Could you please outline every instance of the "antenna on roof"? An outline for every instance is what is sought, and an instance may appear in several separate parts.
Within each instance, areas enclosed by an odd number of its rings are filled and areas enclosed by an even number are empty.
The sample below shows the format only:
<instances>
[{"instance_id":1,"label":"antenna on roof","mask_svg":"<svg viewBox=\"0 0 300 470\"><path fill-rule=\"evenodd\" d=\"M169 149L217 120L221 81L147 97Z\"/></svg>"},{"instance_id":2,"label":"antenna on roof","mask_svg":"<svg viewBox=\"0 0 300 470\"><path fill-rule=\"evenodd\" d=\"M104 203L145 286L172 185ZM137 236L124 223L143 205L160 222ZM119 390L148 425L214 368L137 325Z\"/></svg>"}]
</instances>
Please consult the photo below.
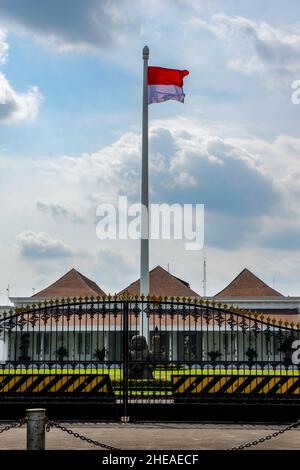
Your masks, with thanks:
<instances>
[{"instance_id":1,"label":"antenna on roof","mask_svg":"<svg viewBox=\"0 0 300 470\"><path fill-rule=\"evenodd\" d=\"M203 262L203 296L205 299L206 295L206 286L207 282L206 273L206 258L204 255Z\"/></svg>"},{"instance_id":2,"label":"antenna on roof","mask_svg":"<svg viewBox=\"0 0 300 470\"><path fill-rule=\"evenodd\" d=\"M6 289L7 293L8 303L10 303L10 288L9 283Z\"/></svg>"},{"instance_id":3,"label":"antenna on roof","mask_svg":"<svg viewBox=\"0 0 300 470\"><path fill-rule=\"evenodd\" d=\"M32 290L33 296L35 293L35 288L33 286Z\"/></svg>"},{"instance_id":4,"label":"antenna on roof","mask_svg":"<svg viewBox=\"0 0 300 470\"><path fill-rule=\"evenodd\" d=\"M170 272L170 262L169 264L168 262L167 267L168 272Z\"/></svg>"}]
</instances>

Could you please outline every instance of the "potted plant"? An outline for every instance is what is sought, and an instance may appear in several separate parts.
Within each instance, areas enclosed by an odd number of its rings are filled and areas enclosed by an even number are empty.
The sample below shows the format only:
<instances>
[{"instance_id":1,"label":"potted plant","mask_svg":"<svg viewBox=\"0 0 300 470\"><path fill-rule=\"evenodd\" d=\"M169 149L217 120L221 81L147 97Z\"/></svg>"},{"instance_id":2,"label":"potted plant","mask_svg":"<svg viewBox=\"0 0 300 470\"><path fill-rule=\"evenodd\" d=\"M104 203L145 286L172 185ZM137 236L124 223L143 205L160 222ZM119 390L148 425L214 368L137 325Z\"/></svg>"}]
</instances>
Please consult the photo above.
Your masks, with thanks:
<instances>
[{"instance_id":1,"label":"potted plant","mask_svg":"<svg viewBox=\"0 0 300 470\"><path fill-rule=\"evenodd\" d=\"M105 356L106 350L104 346L102 349L99 349L99 348L94 351L93 357L98 361L103 362L105 358Z\"/></svg>"},{"instance_id":2,"label":"potted plant","mask_svg":"<svg viewBox=\"0 0 300 470\"><path fill-rule=\"evenodd\" d=\"M68 352L65 348L64 346L60 346L58 350L56 352L56 356L57 356L59 361L62 362L63 362L64 358L68 356Z\"/></svg>"},{"instance_id":3,"label":"potted plant","mask_svg":"<svg viewBox=\"0 0 300 470\"><path fill-rule=\"evenodd\" d=\"M207 353L207 354L211 361L211 362L215 362L218 358L222 356L222 355L219 351L215 350L213 350Z\"/></svg>"},{"instance_id":4,"label":"potted plant","mask_svg":"<svg viewBox=\"0 0 300 470\"><path fill-rule=\"evenodd\" d=\"M255 349L251 347L248 347L248 348L245 353L248 358L248 361L251 363L255 361L253 360L257 357L257 353Z\"/></svg>"},{"instance_id":5,"label":"potted plant","mask_svg":"<svg viewBox=\"0 0 300 470\"><path fill-rule=\"evenodd\" d=\"M291 364L292 360L291 361L292 353L292 344L295 338L291 336L286 338L285 338L278 348L278 351L284 353L283 360L283 362L287 364Z\"/></svg>"},{"instance_id":6,"label":"potted plant","mask_svg":"<svg viewBox=\"0 0 300 470\"><path fill-rule=\"evenodd\" d=\"M20 352L19 360L22 361L29 361L30 359L30 357L28 355L28 351L30 343L30 335L29 333L25 333L21 335L21 339Z\"/></svg>"}]
</instances>

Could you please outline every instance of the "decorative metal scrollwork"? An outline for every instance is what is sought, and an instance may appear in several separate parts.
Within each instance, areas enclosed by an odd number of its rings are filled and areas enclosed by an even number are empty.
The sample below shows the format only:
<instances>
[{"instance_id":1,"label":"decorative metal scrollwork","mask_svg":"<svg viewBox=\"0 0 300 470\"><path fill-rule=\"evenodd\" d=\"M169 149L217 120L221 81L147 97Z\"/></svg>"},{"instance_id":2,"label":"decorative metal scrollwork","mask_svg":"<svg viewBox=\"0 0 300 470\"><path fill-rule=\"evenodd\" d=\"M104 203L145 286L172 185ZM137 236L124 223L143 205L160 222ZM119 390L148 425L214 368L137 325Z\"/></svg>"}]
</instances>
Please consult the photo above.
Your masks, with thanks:
<instances>
[{"instance_id":1,"label":"decorative metal scrollwork","mask_svg":"<svg viewBox=\"0 0 300 470\"><path fill-rule=\"evenodd\" d=\"M214 312L213 316L214 320L218 325L220 327L225 321L225 316L221 314L223 313L219 311L215 312Z\"/></svg>"},{"instance_id":2,"label":"decorative metal scrollwork","mask_svg":"<svg viewBox=\"0 0 300 470\"><path fill-rule=\"evenodd\" d=\"M22 331L23 330L25 325L27 325L28 322L27 321L25 318L25 314L24 316L23 314L18 317L16 322L18 326L20 331Z\"/></svg>"},{"instance_id":3,"label":"decorative metal scrollwork","mask_svg":"<svg viewBox=\"0 0 300 470\"><path fill-rule=\"evenodd\" d=\"M135 318L138 318L141 311L141 308L139 307L137 301L131 309L131 312L134 314Z\"/></svg>"},{"instance_id":4,"label":"decorative metal scrollwork","mask_svg":"<svg viewBox=\"0 0 300 470\"><path fill-rule=\"evenodd\" d=\"M201 310L196 307L191 310L191 315L195 322L199 321L198 320L201 316Z\"/></svg>"},{"instance_id":5,"label":"decorative metal scrollwork","mask_svg":"<svg viewBox=\"0 0 300 470\"><path fill-rule=\"evenodd\" d=\"M35 312L33 312L29 318L28 320L30 324L34 327L38 321L39 319L39 315Z\"/></svg>"},{"instance_id":6,"label":"decorative metal scrollwork","mask_svg":"<svg viewBox=\"0 0 300 470\"><path fill-rule=\"evenodd\" d=\"M239 326L242 331L243 332L247 331L249 328L249 320L247 320L247 319L243 317L239 322Z\"/></svg>"},{"instance_id":7,"label":"decorative metal scrollwork","mask_svg":"<svg viewBox=\"0 0 300 470\"><path fill-rule=\"evenodd\" d=\"M238 323L237 319L235 318L234 314L231 313L229 316L228 320L227 318L227 323L230 327L231 330L234 330L234 328Z\"/></svg>"},{"instance_id":8,"label":"decorative metal scrollwork","mask_svg":"<svg viewBox=\"0 0 300 470\"><path fill-rule=\"evenodd\" d=\"M253 324L250 328L250 329L254 336L257 336L260 331L261 331L261 327L258 324L257 320L255 320Z\"/></svg>"},{"instance_id":9,"label":"decorative metal scrollwork","mask_svg":"<svg viewBox=\"0 0 300 470\"><path fill-rule=\"evenodd\" d=\"M213 316L210 310L206 309L203 314L203 316L202 314L203 318L208 325L209 323L213 317Z\"/></svg>"}]
</instances>

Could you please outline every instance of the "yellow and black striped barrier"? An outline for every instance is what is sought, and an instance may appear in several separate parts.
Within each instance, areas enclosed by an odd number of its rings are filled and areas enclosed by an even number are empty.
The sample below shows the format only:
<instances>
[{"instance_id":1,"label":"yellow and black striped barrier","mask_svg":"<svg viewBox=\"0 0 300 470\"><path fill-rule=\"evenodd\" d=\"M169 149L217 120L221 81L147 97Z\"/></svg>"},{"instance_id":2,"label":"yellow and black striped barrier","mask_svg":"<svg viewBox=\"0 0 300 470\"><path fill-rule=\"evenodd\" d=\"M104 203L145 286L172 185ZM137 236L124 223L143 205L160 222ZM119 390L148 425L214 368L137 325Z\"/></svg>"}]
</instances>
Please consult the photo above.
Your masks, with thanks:
<instances>
[{"instance_id":1,"label":"yellow and black striped barrier","mask_svg":"<svg viewBox=\"0 0 300 470\"><path fill-rule=\"evenodd\" d=\"M227 397L234 396L248 397L255 396L279 398L282 397L296 397L300 398L300 377L282 376L261 376L245 375L241 376L233 375L172 375L171 379L172 383L172 392L175 398L188 398L195 399L202 396L210 397L219 396Z\"/></svg>"},{"instance_id":2,"label":"yellow and black striped barrier","mask_svg":"<svg viewBox=\"0 0 300 470\"><path fill-rule=\"evenodd\" d=\"M0 399L5 395L9 396L22 394L27 395L76 395L87 394L110 398L114 396L109 374L101 374L97 375L93 374L14 374L0 375Z\"/></svg>"}]
</instances>

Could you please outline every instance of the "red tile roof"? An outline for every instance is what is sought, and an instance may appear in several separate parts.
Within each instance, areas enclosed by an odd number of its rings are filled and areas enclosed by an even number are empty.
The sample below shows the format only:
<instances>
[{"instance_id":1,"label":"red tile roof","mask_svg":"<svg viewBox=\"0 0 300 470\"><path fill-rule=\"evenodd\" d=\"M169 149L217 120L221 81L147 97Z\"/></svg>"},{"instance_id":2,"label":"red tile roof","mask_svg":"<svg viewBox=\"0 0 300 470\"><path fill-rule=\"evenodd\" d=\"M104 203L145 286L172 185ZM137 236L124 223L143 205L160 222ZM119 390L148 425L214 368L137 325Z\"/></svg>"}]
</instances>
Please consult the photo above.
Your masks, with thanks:
<instances>
[{"instance_id":1,"label":"red tile roof","mask_svg":"<svg viewBox=\"0 0 300 470\"><path fill-rule=\"evenodd\" d=\"M241 297L283 297L283 295L269 286L247 269L245 268L232 282L226 287L221 291L214 296L216 298Z\"/></svg>"},{"instance_id":2,"label":"red tile roof","mask_svg":"<svg viewBox=\"0 0 300 470\"><path fill-rule=\"evenodd\" d=\"M156 266L149 274L150 286L150 295L174 297L201 297L196 292L192 290L187 282L176 277L170 273L160 266ZM122 290L119 294L121 294L127 291L131 294L135 295L139 295L140 291L140 280L138 279Z\"/></svg>"},{"instance_id":3,"label":"red tile roof","mask_svg":"<svg viewBox=\"0 0 300 470\"><path fill-rule=\"evenodd\" d=\"M105 295L104 291L93 281L89 279L73 268L63 276L48 287L33 295L32 298L48 299L53 298L72 297L99 296Z\"/></svg>"}]
</instances>

